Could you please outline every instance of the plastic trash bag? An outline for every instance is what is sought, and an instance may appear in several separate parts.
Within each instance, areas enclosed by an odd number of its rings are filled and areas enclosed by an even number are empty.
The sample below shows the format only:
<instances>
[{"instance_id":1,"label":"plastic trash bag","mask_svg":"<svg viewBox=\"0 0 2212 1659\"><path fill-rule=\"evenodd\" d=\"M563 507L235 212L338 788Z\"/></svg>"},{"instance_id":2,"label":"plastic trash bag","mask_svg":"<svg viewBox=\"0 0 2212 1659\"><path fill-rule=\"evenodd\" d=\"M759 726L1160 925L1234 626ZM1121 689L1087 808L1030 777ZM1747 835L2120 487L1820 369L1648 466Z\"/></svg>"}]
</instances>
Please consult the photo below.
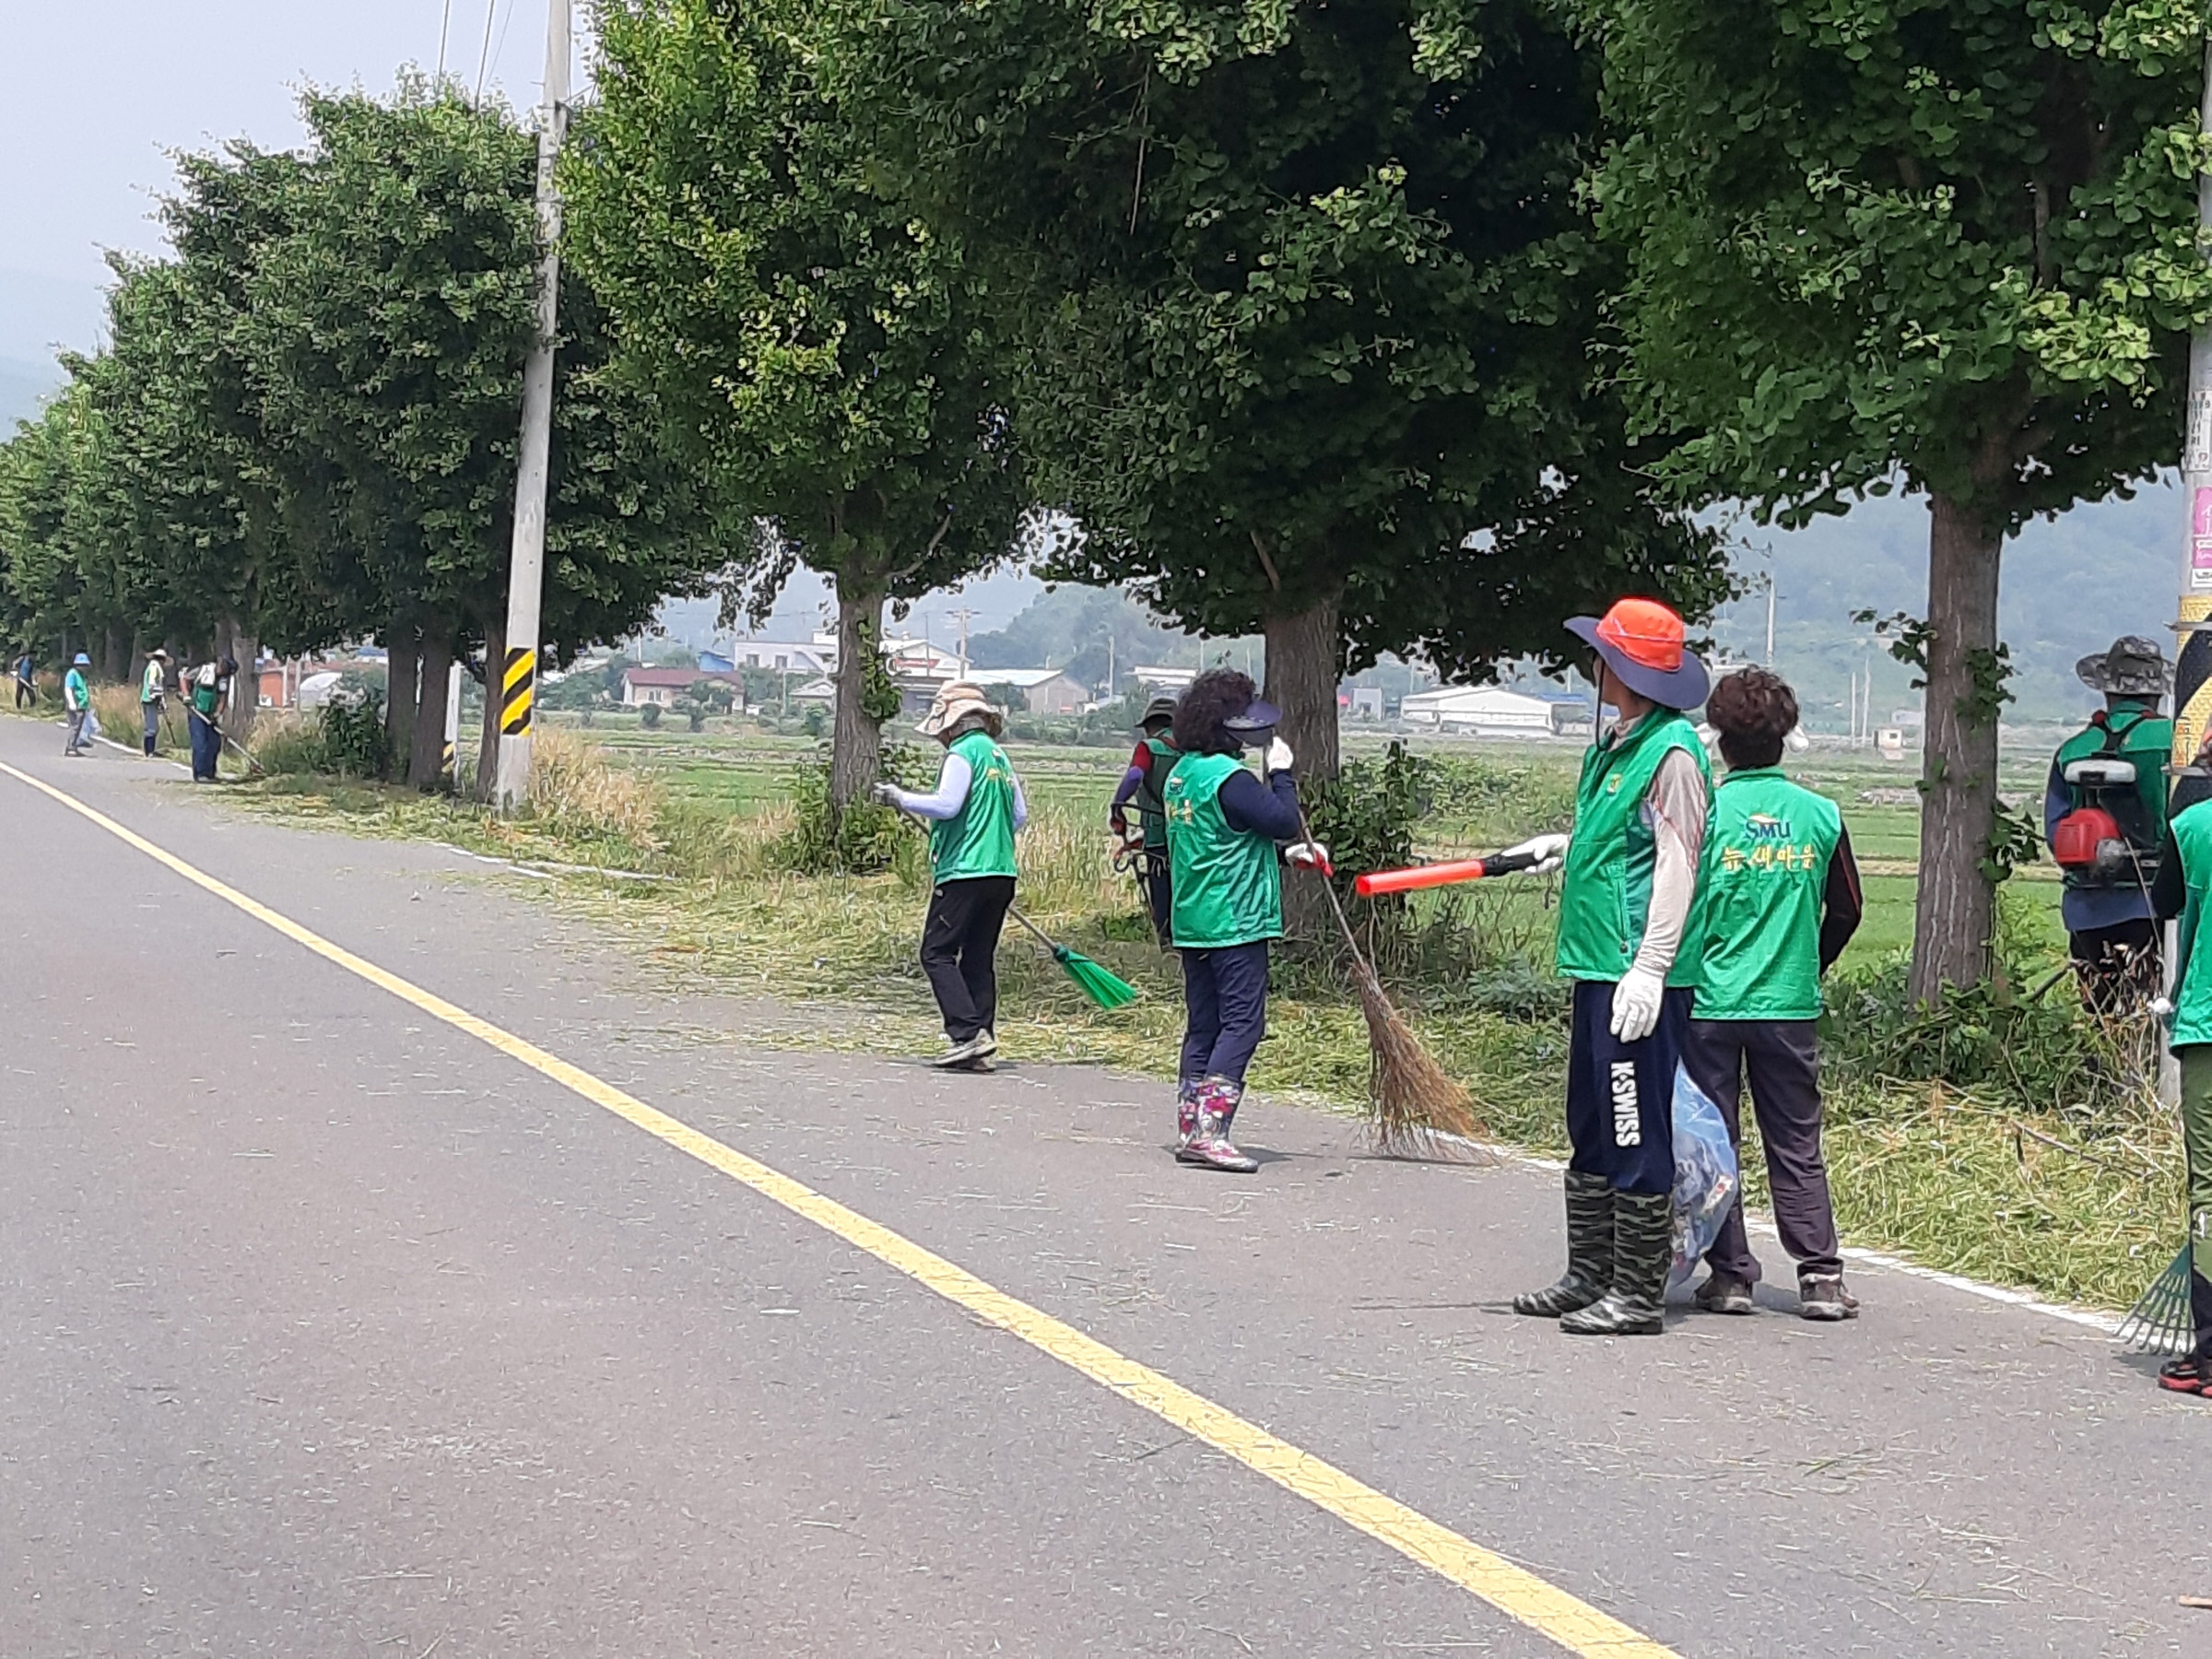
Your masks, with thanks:
<instances>
[{"instance_id":1,"label":"plastic trash bag","mask_svg":"<svg viewBox=\"0 0 2212 1659\"><path fill-rule=\"evenodd\" d=\"M83 741L88 744L97 741L103 735L103 729L89 703L85 707L82 735Z\"/></svg>"},{"instance_id":2,"label":"plastic trash bag","mask_svg":"<svg viewBox=\"0 0 2212 1659\"><path fill-rule=\"evenodd\" d=\"M1670 1284L1685 1283L1714 1240L1740 1190L1739 1162L1719 1107L1677 1066L1672 1105L1675 1171L1672 1193L1674 1248Z\"/></svg>"}]
</instances>

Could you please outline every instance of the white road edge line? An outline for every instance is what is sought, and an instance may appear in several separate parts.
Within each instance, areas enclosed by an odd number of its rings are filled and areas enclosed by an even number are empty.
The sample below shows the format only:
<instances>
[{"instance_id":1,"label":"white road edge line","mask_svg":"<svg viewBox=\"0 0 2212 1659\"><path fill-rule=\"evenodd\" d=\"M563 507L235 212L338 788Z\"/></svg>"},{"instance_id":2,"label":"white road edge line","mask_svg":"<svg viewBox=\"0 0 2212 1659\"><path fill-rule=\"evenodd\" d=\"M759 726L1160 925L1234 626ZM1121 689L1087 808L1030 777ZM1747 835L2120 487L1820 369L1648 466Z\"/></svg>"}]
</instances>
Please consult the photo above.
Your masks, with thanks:
<instances>
[{"instance_id":1,"label":"white road edge line","mask_svg":"<svg viewBox=\"0 0 2212 1659\"><path fill-rule=\"evenodd\" d=\"M1847 1261L1929 1281L1973 1296L2097 1331L2110 1337L2117 1337L2124 1320L2099 1310L2049 1301L2031 1293L1929 1267L1893 1253L1845 1245L1839 1252ZM1441 1134L1436 1138L1483 1152L1500 1160L1551 1171L1564 1171L1568 1166L1565 1160L1535 1155L1512 1147ZM1779 1241L1779 1235L1770 1213L1747 1209L1747 1222L1762 1237Z\"/></svg>"}]
</instances>

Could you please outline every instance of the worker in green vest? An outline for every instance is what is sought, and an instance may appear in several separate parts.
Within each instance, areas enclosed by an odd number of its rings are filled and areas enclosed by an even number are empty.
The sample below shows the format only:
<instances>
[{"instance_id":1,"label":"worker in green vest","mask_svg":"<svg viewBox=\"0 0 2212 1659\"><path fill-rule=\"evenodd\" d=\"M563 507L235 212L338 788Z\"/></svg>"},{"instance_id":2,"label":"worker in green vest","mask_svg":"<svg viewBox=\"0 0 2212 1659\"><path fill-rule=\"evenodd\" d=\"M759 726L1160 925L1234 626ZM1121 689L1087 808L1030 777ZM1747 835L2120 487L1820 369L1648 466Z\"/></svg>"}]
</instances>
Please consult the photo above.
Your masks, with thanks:
<instances>
[{"instance_id":1,"label":"worker in green vest","mask_svg":"<svg viewBox=\"0 0 2212 1659\"><path fill-rule=\"evenodd\" d=\"M143 730L143 753L149 759L156 754L165 692L170 654L160 646L149 651L142 677L140 693Z\"/></svg>"},{"instance_id":2,"label":"worker in green vest","mask_svg":"<svg viewBox=\"0 0 2212 1659\"><path fill-rule=\"evenodd\" d=\"M1161 791L1181 753L1170 735L1178 700L1164 693L1149 700L1139 724L1139 741L1110 805L1110 822L1125 855L1134 853L1147 907L1162 950L1171 948L1172 886ZM1127 810L1134 805L1140 821L1134 834L1127 821Z\"/></svg>"},{"instance_id":3,"label":"worker in green vest","mask_svg":"<svg viewBox=\"0 0 2212 1659\"><path fill-rule=\"evenodd\" d=\"M1718 680L1708 698L1705 715L1728 770L1717 786L1705 844L1703 971L1682 1056L1687 1076L1719 1107L1741 1157L1740 1097L1747 1077L1765 1155L1771 1202L1782 1245L1797 1265L1800 1316L1819 1322L1854 1318L1859 1304L1845 1288L1823 1151L1817 1031L1822 1004L1820 980L1856 931L1864 908L1855 863L1837 805L1787 779L1780 765L1787 735L1799 724L1799 707L1790 687L1769 670L1753 666ZM1749 1315L1761 1269L1749 1246L1739 1190L1705 1259L1712 1271L1694 1298L1708 1312Z\"/></svg>"},{"instance_id":4,"label":"worker in green vest","mask_svg":"<svg viewBox=\"0 0 2212 1659\"><path fill-rule=\"evenodd\" d=\"M1235 1146L1230 1134L1244 1092L1247 1069L1265 1032L1270 947L1283 933L1279 862L1284 858L1312 868L1327 865L1326 848L1304 840L1289 746L1275 732L1280 715L1244 674L1221 667L1197 675L1176 705L1171 735L1179 756L1162 791L1172 883L1171 936L1183 968L1186 1027L1179 1065L1177 1159L1182 1162L1230 1172L1252 1173L1257 1163ZM1262 777L1244 766L1243 751L1265 745Z\"/></svg>"},{"instance_id":5,"label":"worker in green vest","mask_svg":"<svg viewBox=\"0 0 2212 1659\"><path fill-rule=\"evenodd\" d=\"M2179 1064L2181 1112L2185 1159L2189 1250L2191 1260L2190 1296L2194 1339L2189 1351L2161 1367L2160 1387L2212 1398L2212 799L2183 808L2169 821L2151 895L2155 918L2178 924L2171 1004L2156 1004L2171 1018L2170 1045ZM2199 769L2212 764L2212 735L2194 760Z\"/></svg>"},{"instance_id":6,"label":"worker in green vest","mask_svg":"<svg viewBox=\"0 0 2212 1659\"><path fill-rule=\"evenodd\" d=\"M1708 671L1686 647L1682 618L1655 599L1623 598L1602 618L1572 618L1566 627L1590 646L1600 703L1614 712L1583 759L1571 834L1541 834L1509 851L1534 858L1536 872L1564 868L1558 923L1558 970L1573 983L1566 1115L1572 1153L1565 1181L1569 1265L1555 1285L1514 1298L1517 1313L1556 1318L1569 1334L1654 1335L1662 1330L1665 1290L1672 1260L1673 1096L1695 988L1702 982L1704 927L1700 877L1712 792L1709 766L1696 729L1683 712L1706 700Z\"/></svg>"},{"instance_id":7,"label":"worker in green vest","mask_svg":"<svg viewBox=\"0 0 2212 1659\"><path fill-rule=\"evenodd\" d=\"M1026 824L1029 810L1018 777L998 740L1004 718L977 685L959 682L942 688L917 730L942 742L946 751L935 790L926 795L880 782L874 791L878 800L929 821L933 887L919 956L940 1010L947 1046L931 1064L947 1069L990 1071L996 1048L995 948L1017 887L1016 833Z\"/></svg>"},{"instance_id":8,"label":"worker in green vest","mask_svg":"<svg viewBox=\"0 0 2212 1659\"><path fill-rule=\"evenodd\" d=\"M76 653L64 678L63 689L66 724L65 757L75 758L89 751L89 739L87 735L88 722L91 719L88 684L84 670L91 666L88 653Z\"/></svg>"},{"instance_id":9,"label":"worker in green vest","mask_svg":"<svg viewBox=\"0 0 2212 1659\"><path fill-rule=\"evenodd\" d=\"M2161 973L2159 933L2149 896L2167 817L2167 765L2172 744L2172 723L2160 714L2160 701L2171 681L2171 667L2153 639L2126 635L2102 653L2078 659L2077 677L2104 697L2104 707L2056 752L2046 785L2044 832L2063 876L2062 914L2084 1005L2101 1015L2138 1010L2159 994Z\"/></svg>"}]
</instances>

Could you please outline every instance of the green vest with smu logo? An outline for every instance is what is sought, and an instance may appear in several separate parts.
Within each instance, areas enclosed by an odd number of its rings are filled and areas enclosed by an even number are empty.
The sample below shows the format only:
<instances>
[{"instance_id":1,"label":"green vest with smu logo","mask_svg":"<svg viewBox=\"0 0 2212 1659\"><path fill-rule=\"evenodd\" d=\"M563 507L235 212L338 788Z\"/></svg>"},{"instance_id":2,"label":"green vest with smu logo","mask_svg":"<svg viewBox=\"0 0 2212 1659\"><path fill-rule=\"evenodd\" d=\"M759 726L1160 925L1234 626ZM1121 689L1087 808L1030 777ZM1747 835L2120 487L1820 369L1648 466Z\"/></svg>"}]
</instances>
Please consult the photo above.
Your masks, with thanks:
<instances>
[{"instance_id":1,"label":"green vest with smu logo","mask_svg":"<svg viewBox=\"0 0 2212 1659\"><path fill-rule=\"evenodd\" d=\"M968 794L959 814L933 824L930 836L933 879L936 884L978 877L1016 876L1013 770L1004 751L987 733L972 730L952 743L948 751L967 761L971 772Z\"/></svg>"},{"instance_id":2,"label":"green vest with smu logo","mask_svg":"<svg viewBox=\"0 0 2212 1659\"><path fill-rule=\"evenodd\" d=\"M1161 793L1172 883L1171 939L1178 948L1216 948L1278 938L1284 934L1277 848L1270 839L1230 827L1221 810L1218 795L1228 777L1243 769L1235 756L1192 754L1177 760Z\"/></svg>"},{"instance_id":3,"label":"green vest with smu logo","mask_svg":"<svg viewBox=\"0 0 2212 1659\"><path fill-rule=\"evenodd\" d=\"M1642 937L1649 913L1657 841L1640 810L1661 761L1677 749L1691 755L1710 792L1712 771L1691 723L1678 712L1654 707L1624 738L1610 734L1587 750L1578 785L1574 827L1563 870L1556 965L1560 975L1577 980L1617 981L1626 974ZM1681 943L1666 982L1672 987L1696 987L1701 983L1703 882L1696 885Z\"/></svg>"},{"instance_id":4,"label":"green vest with smu logo","mask_svg":"<svg viewBox=\"0 0 2212 1659\"><path fill-rule=\"evenodd\" d=\"M1841 835L1841 818L1836 804L1790 782L1778 766L1731 771L1717 785L1707 833L1701 879L1705 924L1702 981L1694 1009L1697 1018L1721 1020L1806 1020L1820 1015L1818 942L1821 904L1829 864Z\"/></svg>"},{"instance_id":5,"label":"green vest with smu logo","mask_svg":"<svg viewBox=\"0 0 2212 1659\"><path fill-rule=\"evenodd\" d=\"M2186 901L2177 927L2178 962L2173 996L2176 1005L2170 1041L2173 1048L2212 1042L2212 941L2204 937L2208 920L2212 922L2212 800L2187 807L2171 819L2169 827L2177 851L2186 888Z\"/></svg>"}]
</instances>

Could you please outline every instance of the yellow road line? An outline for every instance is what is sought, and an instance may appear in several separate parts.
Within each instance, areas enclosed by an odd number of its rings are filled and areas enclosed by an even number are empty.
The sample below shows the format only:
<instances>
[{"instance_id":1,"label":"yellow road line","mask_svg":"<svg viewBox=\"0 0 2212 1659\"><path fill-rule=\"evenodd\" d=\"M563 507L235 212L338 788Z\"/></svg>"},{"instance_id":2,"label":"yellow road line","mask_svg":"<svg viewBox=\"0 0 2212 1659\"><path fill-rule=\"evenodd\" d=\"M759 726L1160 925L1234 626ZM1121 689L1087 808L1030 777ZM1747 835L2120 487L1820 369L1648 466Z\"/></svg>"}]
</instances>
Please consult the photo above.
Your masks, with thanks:
<instances>
[{"instance_id":1,"label":"yellow road line","mask_svg":"<svg viewBox=\"0 0 2212 1659\"><path fill-rule=\"evenodd\" d=\"M2 762L0 771L46 794L164 866L333 963L472 1037L812 1222L955 1303L1462 1587L1571 1653L1591 1659L1678 1659L1673 1651L1501 1557L1055 1318L1002 1291L888 1228L701 1133L560 1058L370 962L190 865L69 794Z\"/></svg>"}]
</instances>

